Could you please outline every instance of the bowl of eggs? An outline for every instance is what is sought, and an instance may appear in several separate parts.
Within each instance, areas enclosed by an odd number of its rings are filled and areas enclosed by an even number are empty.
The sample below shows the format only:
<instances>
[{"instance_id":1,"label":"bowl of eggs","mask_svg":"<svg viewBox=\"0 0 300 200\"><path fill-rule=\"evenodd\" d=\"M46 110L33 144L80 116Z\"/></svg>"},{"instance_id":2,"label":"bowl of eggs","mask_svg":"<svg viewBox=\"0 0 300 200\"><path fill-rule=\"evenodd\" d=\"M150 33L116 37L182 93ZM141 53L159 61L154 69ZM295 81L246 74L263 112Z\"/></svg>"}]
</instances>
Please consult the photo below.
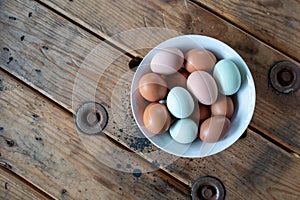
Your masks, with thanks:
<instances>
[{"instance_id":1,"label":"bowl of eggs","mask_svg":"<svg viewBox=\"0 0 300 200\"><path fill-rule=\"evenodd\" d=\"M151 50L144 58L135 72L131 87L131 106L136 123L141 131L154 145L171 154L182 157L197 158L212 155L220 152L229 147L240 138L248 126L253 116L256 96L254 82L250 71L245 62L237 52L225 43L210 37L199 35L184 35L175 37L163 42Z\"/></svg>"}]
</instances>

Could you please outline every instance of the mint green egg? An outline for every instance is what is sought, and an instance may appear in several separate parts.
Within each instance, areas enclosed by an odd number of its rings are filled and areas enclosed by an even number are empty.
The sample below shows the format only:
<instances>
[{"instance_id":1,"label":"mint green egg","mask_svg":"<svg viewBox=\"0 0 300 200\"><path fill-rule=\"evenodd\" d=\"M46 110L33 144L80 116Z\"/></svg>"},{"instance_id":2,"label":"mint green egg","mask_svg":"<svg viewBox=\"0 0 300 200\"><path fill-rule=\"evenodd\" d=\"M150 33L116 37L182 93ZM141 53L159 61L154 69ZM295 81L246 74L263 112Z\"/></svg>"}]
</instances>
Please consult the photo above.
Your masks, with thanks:
<instances>
[{"instance_id":1,"label":"mint green egg","mask_svg":"<svg viewBox=\"0 0 300 200\"><path fill-rule=\"evenodd\" d=\"M213 76L218 84L219 92L225 95L232 95L236 93L239 89L241 85L241 75L239 70L235 63L228 59L225 59L218 61L214 68L213 72Z\"/></svg>"}]
</instances>

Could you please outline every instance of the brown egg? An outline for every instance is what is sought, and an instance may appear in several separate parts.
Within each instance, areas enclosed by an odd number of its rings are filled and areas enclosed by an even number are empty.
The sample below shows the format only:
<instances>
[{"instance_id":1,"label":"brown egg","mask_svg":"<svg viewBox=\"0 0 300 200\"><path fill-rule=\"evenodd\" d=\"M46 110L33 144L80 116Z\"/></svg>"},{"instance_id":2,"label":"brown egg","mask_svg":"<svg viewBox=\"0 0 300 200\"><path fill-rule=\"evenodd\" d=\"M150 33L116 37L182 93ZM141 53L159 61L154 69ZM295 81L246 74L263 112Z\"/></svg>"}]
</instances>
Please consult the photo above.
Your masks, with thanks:
<instances>
[{"instance_id":1,"label":"brown egg","mask_svg":"<svg viewBox=\"0 0 300 200\"><path fill-rule=\"evenodd\" d=\"M165 78L167 85L168 89L170 89L170 90L175 87L178 86L185 88L187 88L187 83L186 85L187 79L186 80L185 76L178 72L177 72L175 73L174 73L170 75L165 76Z\"/></svg>"},{"instance_id":2,"label":"brown egg","mask_svg":"<svg viewBox=\"0 0 300 200\"><path fill-rule=\"evenodd\" d=\"M151 102L157 101L162 99L166 97L167 91L167 86L166 82L160 75L153 73L149 73L143 76L142 76L139 82L139 91L142 96L147 100Z\"/></svg>"},{"instance_id":3,"label":"brown egg","mask_svg":"<svg viewBox=\"0 0 300 200\"><path fill-rule=\"evenodd\" d=\"M223 116L214 116L207 119L201 124L200 129L200 139L205 142L209 143L213 143L218 141L222 139L227 133L230 127L230 120L227 118Z\"/></svg>"},{"instance_id":4,"label":"brown egg","mask_svg":"<svg viewBox=\"0 0 300 200\"><path fill-rule=\"evenodd\" d=\"M185 66L186 70L191 73L195 71L202 70L210 73L215 65L217 60L214 54L213 53L209 51L204 49L199 48L197 49L193 49L187 52L185 56L185 61L186 59Z\"/></svg>"},{"instance_id":5,"label":"brown egg","mask_svg":"<svg viewBox=\"0 0 300 200\"><path fill-rule=\"evenodd\" d=\"M211 111L209 106L201 104L199 104L199 108L200 112L199 111L200 117L200 121L203 121L209 118L210 116L211 118Z\"/></svg>"},{"instance_id":6,"label":"brown egg","mask_svg":"<svg viewBox=\"0 0 300 200\"><path fill-rule=\"evenodd\" d=\"M227 116L225 117L230 118L231 118L234 112L234 105L232 99L228 96L223 95L219 95L218 99L217 100L214 104L211 105L211 111L213 115Z\"/></svg>"},{"instance_id":7,"label":"brown egg","mask_svg":"<svg viewBox=\"0 0 300 200\"><path fill-rule=\"evenodd\" d=\"M154 134L158 134L166 132L169 128L171 123L171 116L168 111L165 105L164 104L154 103L150 103L146 108L143 115L143 121L145 126L150 132Z\"/></svg>"},{"instance_id":8,"label":"brown egg","mask_svg":"<svg viewBox=\"0 0 300 200\"><path fill-rule=\"evenodd\" d=\"M202 122L208 118L212 116L211 115L210 106L205 105L198 103L198 100L196 99L194 99L195 103L194 109L193 113L188 117L191 119L195 122L197 123L195 124L201 124L201 122Z\"/></svg>"}]
</instances>

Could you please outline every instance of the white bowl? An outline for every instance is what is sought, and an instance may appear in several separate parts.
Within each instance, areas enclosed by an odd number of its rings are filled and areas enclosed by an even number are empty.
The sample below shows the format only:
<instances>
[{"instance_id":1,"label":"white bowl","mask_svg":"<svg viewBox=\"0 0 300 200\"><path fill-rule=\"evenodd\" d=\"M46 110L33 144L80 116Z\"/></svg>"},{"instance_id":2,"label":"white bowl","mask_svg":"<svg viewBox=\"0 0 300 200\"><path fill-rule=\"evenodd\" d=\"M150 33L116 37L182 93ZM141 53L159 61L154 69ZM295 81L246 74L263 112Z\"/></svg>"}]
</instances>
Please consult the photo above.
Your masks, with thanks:
<instances>
[{"instance_id":1,"label":"white bowl","mask_svg":"<svg viewBox=\"0 0 300 200\"><path fill-rule=\"evenodd\" d=\"M175 37L163 42L151 50L145 57L140 64L134 76L131 88L131 105L134 117L139 128L146 138L148 138L154 145L167 152L179 156L193 158L203 157L215 154L224 150L230 146L239 139L239 137L243 134L250 122L254 111L256 94L254 82L251 74L245 62L237 52L224 43L216 39L210 37L198 35L185 35L181 36ZM153 56L158 51L156 50L166 47L175 47L180 49L184 54L189 50L196 48L204 48L211 51L216 55L217 59L230 59L237 65L241 74L242 82L239 91L234 95L233 99L235 107L235 112L231 119L231 126L226 136L221 140L215 143L203 143L198 137L192 144L180 144L173 140L168 132L158 135L154 135L145 128L142 117L143 117L143 111L148 103L143 99L138 90L139 79L145 74L151 72L150 66L150 62Z\"/></svg>"}]
</instances>

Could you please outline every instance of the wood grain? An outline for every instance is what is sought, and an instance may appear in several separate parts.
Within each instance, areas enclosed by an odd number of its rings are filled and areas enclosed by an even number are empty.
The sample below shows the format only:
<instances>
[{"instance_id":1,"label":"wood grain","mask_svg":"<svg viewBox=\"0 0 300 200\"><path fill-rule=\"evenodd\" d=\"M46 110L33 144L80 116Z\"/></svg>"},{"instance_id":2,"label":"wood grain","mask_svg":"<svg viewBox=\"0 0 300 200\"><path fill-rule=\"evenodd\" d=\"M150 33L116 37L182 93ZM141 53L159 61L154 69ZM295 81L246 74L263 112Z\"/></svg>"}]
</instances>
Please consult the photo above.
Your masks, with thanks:
<instances>
[{"instance_id":1,"label":"wood grain","mask_svg":"<svg viewBox=\"0 0 300 200\"><path fill-rule=\"evenodd\" d=\"M286 1L280 0L257 0L253 1L217 0L195 0L195 1L205 6L240 27L279 50L287 54L295 59L299 62L300 46L299 42L300 38L300 19L299 15L300 11L300 2L291 0Z\"/></svg>"},{"instance_id":2,"label":"wood grain","mask_svg":"<svg viewBox=\"0 0 300 200\"><path fill-rule=\"evenodd\" d=\"M217 155L201 159L187 159L175 157L159 150L146 139L141 136L135 123L130 108L129 93L133 72L129 70L127 65L130 58L122 55L107 67L99 64L107 63L112 58L120 53L115 49L103 44L106 48L102 55L96 52L89 54L98 44L99 40L89 33L79 28L40 5L30 1L21 1L10 5L2 4L3 16L14 15L18 20L11 22L4 18L3 26L7 28L9 34L3 34L3 44L9 51L1 56L2 62L1 67L73 113L78 105L91 97L105 105L109 112L110 120L105 133L119 143L132 150L177 179L181 182L190 186L201 176L210 175L220 178L225 185L228 199L242 199L248 197L259 199L268 198L271 194L273 198L296 199L300 192L298 186L300 181L299 172L299 159L280 149L257 134L249 130L246 138L240 140L227 150ZM61 154L72 157L70 162L66 166L84 173L78 178L73 177L74 182L80 182L82 176L87 176L85 169L91 170L93 175L104 172L109 178L113 174L93 167L99 166L99 159L93 160L99 155L96 147L110 142L102 141L102 137L86 138L74 130L74 125L67 115L59 116L65 111L59 107L52 112L52 107L45 110L50 110L51 117L42 113L35 113L42 118L40 127L43 132L49 130L45 137L49 138L49 145L57 150L52 157L47 154L39 155L51 163L57 163ZM54 168L45 168L44 172L48 177L52 172L54 179L65 173L65 165L56 164ZM19 119L26 120L25 125L33 122L31 110L36 107L31 104L27 107L19 106L25 114ZM126 182L125 177L123 182L113 179L113 189L118 184L124 184L127 188L136 187L130 182ZM14 165L22 169L25 165L23 155L19 154L21 163ZM124 157L124 151L119 153L120 165L126 168L127 163L121 162ZM28 179L35 179L32 174L39 173L30 169L28 173ZM25 34L25 39L21 43L17 39L20 32ZM26 141L16 133L12 136L19 141ZM66 153L60 152L62 144L66 146ZM90 87L94 87L95 80L98 86L95 93ZM112 161L105 156L99 156L107 162ZM85 66L89 69L81 71L80 66ZM158 185L156 195L160 195L161 192ZM10 103L7 110L14 110ZM154 175L153 181L162 175ZM78 194L75 190L70 189L74 195ZM36 133L28 131L31 137ZM52 127L60 126L59 131ZM10 154L5 158L14 158ZM153 157L153 152L157 152L156 157ZM10 55L14 59L9 62ZM74 84L76 79L80 84ZM74 91L74 85L79 88ZM105 72L100 74L97 70ZM57 195L57 189L53 191ZM171 180L164 183L167 185ZM30 11L32 15L28 18ZM99 76L101 81L97 82ZM39 100L36 105L41 104ZM4 151L10 153L9 149ZM83 159L83 162L76 162ZM145 163L140 166L147 166Z\"/></svg>"},{"instance_id":3,"label":"wood grain","mask_svg":"<svg viewBox=\"0 0 300 200\"><path fill-rule=\"evenodd\" d=\"M144 199L149 196L152 199L168 199L172 198L181 199L189 199L189 190L177 181L172 179L144 160L131 152L130 160L120 156L123 150L112 143L108 143L104 135L100 135L97 140L101 142L92 148L99 148L99 144L104 143L100 146L104 155L101 159L97 159L88 152L85 147L76 131L71 114L37 93L20 82L14 80L6 74L0 71L1 88L0 97L0 127L1 127L0 138L1 152L0 163L40 188L47 193L56 198L61 199L120 199L124 198L129 199ZM4 174L3 180L10 178ZM14 180L10 180L14 183L17 184Z\"/></svg>"},{"instance_id":4,"label":"wood grain","mask_svg":"<svg viewBox=\"0 0 300 200\"><path fill-rule=\"evenodd\" d=\"M21 199L28 200L39 200L37 199L44 200L51 200L52 198L44 194L37 189L35 188L30 184L21 180L10 172L10 171L1 166L0 167L0 198L3 200L17 200Z\"/></svg>"},{"instance_id":5,"label":"wood grain","mask_svg":"<svg viewBox=\"0 0 300 200\"><path fill-rule=\"evenodd\" d=\"M105 198L120 198L119 194L130 199L139 198L143 199L146 195L150 195L151 199L172 198L176 196L180 199L189 197L180 193L176 188L172 187L173 180L165 177L164 173L156 172L142 173L140 178L132 175L135 165L152 168L153 167L139 159L127 161L124 157L124 153L115 146L105 148L107 152L100 162L88 153L83 143L82 139L75 130L72 117L61 108L50 102L18 81L13 80L1 71L0 78L2 83L1 100L1 133L0 137L1 147L1 162L7 167L37 185L57 198L67 199L80 198L94 198L95 196ZM241 140L226 151L214 156L203 159L179 159L167 167L166 171L171 171L181 179L185 178L190 185L199 177L209 175L218 177L225 184L228 199L239 199L247 197L264 199L271 195L275 199L297 199L300 193L298 186L300 182L300 162L298 158L293 157L249 130L247 137ZM98 138L99 142L90 147L94 150L100 144L111 144ZM116 171L113 166L109 167L105 163L116 163L120 165ZM130 169L126 168L129 163L131 165ZM155 194L153 192L153 188L157 188ZM160 165L159 161L152 164Z\"/></svg>"},{"instance_id":6,"label":"wood grain","mask_svg":"<svg viewBox=\"0 0 300 200\"><path fill-rule=\"evenodd\" d=\"M96 0L87 2L83 1L74 1L72 2L57 0L46 1L40 0L63 15L107 40L121 47L126 51L135 52L133 55L140 55L144 56L149 50L149 48L133 51L136 46L145 46L152 47L168 38L181 34L199 34L213 37L225 42L232 47L244 58L250 69L254 78L257 91L257 100L255 112L251 125L264 134L299 154L300 152L300 137L299 133L300 127L299 121L300 115L297 108L300 108L300 90L291 94L287 95L276 92L270 85L268 77L270 67L280 60L289 60L299 65L299 63L242 31L192 2L188 1L123 1L106 1ZM137 36L131 34L123 36L123 33L129 30L137 29L142 27L153 27L168 28L169 31L160 33L144 33ZM292 42L289 46L295 45ZM288 116L284 113L290 113Z\"/></svg>"}]
</instances>

